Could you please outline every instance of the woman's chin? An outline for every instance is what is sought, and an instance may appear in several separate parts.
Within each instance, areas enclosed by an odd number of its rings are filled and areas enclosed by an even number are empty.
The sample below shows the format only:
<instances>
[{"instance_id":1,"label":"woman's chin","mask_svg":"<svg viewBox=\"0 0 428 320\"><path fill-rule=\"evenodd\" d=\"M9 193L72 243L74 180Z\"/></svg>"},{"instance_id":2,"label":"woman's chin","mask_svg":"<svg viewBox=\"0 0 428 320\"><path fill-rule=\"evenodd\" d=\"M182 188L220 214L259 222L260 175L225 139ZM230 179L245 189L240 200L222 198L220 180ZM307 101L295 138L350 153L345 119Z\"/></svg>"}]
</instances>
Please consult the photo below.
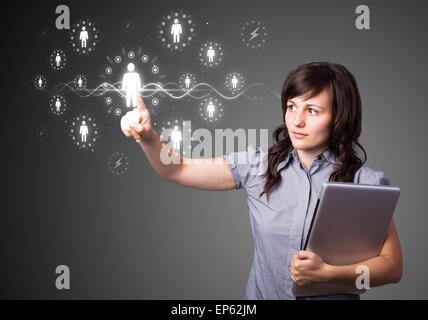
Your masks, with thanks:
<instances>
[{"instance_id":1,"label":"woman's chin","mask_svg":"<svg viewBox=\"0 0 428 320\"><path fill-rule=\"evenodd\" d=\"M292 140L293 147L296 149L303 149L307 148L308 144L303 141L298 140L294 140L293 142Z\"/></svg>"}]
</instances>

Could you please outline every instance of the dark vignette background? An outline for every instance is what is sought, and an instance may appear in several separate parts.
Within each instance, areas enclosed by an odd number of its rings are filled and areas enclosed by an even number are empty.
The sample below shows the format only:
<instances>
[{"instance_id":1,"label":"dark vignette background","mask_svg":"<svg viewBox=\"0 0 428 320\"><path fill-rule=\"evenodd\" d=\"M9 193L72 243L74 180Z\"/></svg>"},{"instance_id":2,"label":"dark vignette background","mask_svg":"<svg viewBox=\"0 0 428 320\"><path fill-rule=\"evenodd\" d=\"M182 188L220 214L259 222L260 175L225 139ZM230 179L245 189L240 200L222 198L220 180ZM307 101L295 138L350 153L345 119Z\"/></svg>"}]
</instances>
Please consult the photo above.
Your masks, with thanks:
<instances>
[{"instance_id":1,"label":"dark vignette background","mask_svg":"<svg viewBox=\"0 0 428 320\"><path fill-rule=\"evenodd\" d=\"M395 212L395 218L404 254L404 274L401 283L372 289L362 298L428 298L426 271L428 267L426 249L427 210L425 185L427 93L426 35L428 6L426 1L283 1L141 1L14 1L2 2L3 63L6 74L3 78L3 139L6 143L3 153L3 206L0 225L1 249L0 298L31 298L242 299L251 264L253 245L245 195L242 191L212 192L194 190L165 182L153 171L144 154L133 142L120 135L118 121L112 122L106 115L105 106L99 98L79 99L69 93L70 107L66 119L80 111L91 112L106 132L94 153L77 152L68 140L63 122L49 115L48 95L35 92L31 82L37 73L45 73L51 82L69 81L75 72L86 72L91 83L96 83L106 55L115 53L123 46L131 48L141 45L157 56L170 81L176 81L182 72L191 71L213 85L220 83L227 71L241 71L249 83L262 82L278 92L288 72L300 64L320 60L344 64L356 76L363 102L363 127L361 142L368 154L367 165L389 174L392 184L402 188L402 195ZM269 133L282 122L280 100L269 93L263 101L255 102L242 98L225 104L227 117L218 128L269 128ZM173 9L184 9L194 16L200 28L195 44L185 53L171 53L161 48L154 36L158 20ZM101 29L101 42L92 56L81 58L70 51L66 41L67 32L54 29L55 7L65 3L71 8L71 21L86 17L95 21ZM264 21L269 29L269 40L265 49L252 51L242 46L239 36L240 25L252 18ZM218 70L206 72L195 59L196 48L205 40L216 40L224 44L226 60ZM128 153L131 164L127 176L112 176L107 169L107 156L112 149ZM50 50L58 47L68 49L71 68L57 74L50 71L47 60ZM194 129L204 124L191 114L195 101L182 101L161 106L193 122ZM358 31L355 27L355 7L363 3L371 8L371 31ZM71 291L58 291L55 287L55 267L61 264L69 265L71 272ZM136 22L132 33L122 32L121 25L127 18ZM37 140L36 129L41 126L48 128L46 141ZM42 30L48 30L46 38L41 37Z\"/></svg>"}]
</instances>

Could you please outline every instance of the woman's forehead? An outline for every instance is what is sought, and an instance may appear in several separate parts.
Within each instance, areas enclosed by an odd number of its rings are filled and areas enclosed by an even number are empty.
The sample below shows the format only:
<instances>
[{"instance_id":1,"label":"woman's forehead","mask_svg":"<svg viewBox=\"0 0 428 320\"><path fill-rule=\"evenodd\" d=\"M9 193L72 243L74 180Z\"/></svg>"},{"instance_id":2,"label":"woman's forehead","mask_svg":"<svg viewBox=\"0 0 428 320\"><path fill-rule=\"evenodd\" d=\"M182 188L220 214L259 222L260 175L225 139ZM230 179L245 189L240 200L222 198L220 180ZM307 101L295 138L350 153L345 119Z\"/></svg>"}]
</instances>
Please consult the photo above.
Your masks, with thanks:
<instances>
[{"instance_id":1,"label":"woman's forehead","mask_svg":"<svg viewBox=\"0 0 428 320\"><path fill-rule=\"evenodd\" d=\"M306 105L318 105L322 106L326 108L330 108L331 103L331 99L330 94L328 90L323 90L318 94L310 98L310 94L305 93L305 94L291 98L288 99L288 103L289 102Z\"/></svg>"}]
</instances>

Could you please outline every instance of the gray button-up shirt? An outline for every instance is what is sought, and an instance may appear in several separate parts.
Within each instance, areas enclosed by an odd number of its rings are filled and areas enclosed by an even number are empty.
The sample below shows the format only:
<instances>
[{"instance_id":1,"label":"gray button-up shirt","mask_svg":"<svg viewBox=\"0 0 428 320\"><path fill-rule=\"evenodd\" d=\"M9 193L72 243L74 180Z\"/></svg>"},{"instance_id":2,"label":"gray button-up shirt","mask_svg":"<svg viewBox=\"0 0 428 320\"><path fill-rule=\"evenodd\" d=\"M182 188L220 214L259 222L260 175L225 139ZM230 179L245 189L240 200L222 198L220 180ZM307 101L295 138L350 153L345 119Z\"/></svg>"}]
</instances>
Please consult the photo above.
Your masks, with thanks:
<instances>
[{"instance_id":1,"label":"gray button-up shirt","mask_svg":"<svg viewBox=\"0 0 428 320\"><path fill-rule=\"evenodd\" d=\"M328 181L330 175L336 166L334 154L329 150L316 156L308 171L301 163L297 156L295 148L278 167L282 180L270 193L269 204L266 200L266 196L258 197L262 191L266 180L261 177L267 167L267 152L257 147L249 146L246 151L228 153L224 157L229 165L236 184L237 189L242 188L246 191L254 243L254 257L245 293L244 299L267 299L271 300L284 299L296 299L292 291L293 283L291 276L290 266L292 255L299 252L306 239L317 200L323 182ZM365 165L356 172L353 183L390 185L390 178L381 171L376 171ZM336 295L331 298L341 298L342 295Z\"/></svg>"}]
</instances>

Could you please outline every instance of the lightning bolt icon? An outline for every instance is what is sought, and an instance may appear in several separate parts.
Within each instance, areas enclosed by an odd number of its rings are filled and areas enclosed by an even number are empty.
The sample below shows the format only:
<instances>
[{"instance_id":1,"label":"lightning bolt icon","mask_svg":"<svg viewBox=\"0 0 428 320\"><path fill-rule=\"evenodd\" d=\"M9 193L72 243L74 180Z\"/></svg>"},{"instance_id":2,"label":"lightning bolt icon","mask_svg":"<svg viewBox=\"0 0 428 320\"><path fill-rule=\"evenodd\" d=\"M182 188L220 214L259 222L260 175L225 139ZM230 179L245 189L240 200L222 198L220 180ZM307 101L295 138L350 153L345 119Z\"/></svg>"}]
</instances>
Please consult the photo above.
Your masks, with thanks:
<instances>
[{"instance_id":1,"label":"lightning bolt icon","mask_svg":"<svg viewBox=\"0 0 428 320\"><path fill-rule=\"evenodd\" d=\"M257 31L260 27L259 25L256 29L251 32L251 36L253 36L247 41L250 41L259 35L257 32Z\"/></svg>"},{"instance_id":2,"label":"lightning bolt icon","mask_svg":"<svg viewBox=\"0 0 428 320\"><path fill-rule=\"evenodd\" d=\"M121 158L117 160L115 164L116 164L114 168L112 169L115 169L122 164L121 161L123 157L119 157Z\"/></svg>"}]
</instances>

